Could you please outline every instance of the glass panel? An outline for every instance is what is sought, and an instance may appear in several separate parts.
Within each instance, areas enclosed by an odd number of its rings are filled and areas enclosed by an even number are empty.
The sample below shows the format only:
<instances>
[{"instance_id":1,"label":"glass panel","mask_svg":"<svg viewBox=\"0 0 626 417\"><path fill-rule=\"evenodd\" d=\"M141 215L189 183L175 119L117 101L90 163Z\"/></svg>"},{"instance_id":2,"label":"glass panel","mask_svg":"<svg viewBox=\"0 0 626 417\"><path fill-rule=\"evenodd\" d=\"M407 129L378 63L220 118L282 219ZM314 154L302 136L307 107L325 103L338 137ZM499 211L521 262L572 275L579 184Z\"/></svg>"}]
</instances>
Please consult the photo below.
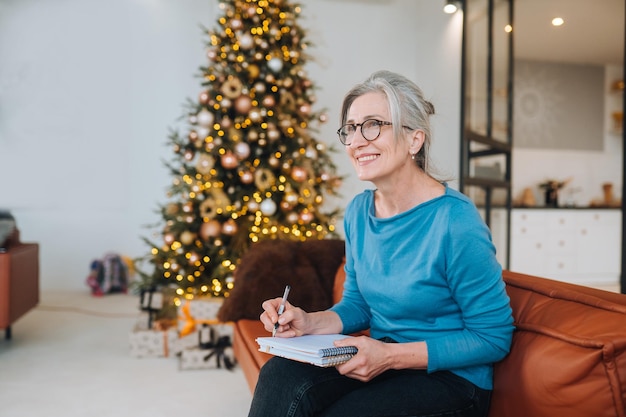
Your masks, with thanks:
<instances>
[{"instance_id":1,"label":"glass panel","mask_svg":"<svg viewBox=\"0 0 626 417\"><path fill-rule=\"evenodd\" d=\"M509 142L509 136L508 132L510 123L509 108L507 104L509 93L509 84L510 64L509 60L510 46L510 39L512 28L512 23L510 20L510 4L508 0L498 0L495 5L493 20L493 78L491 136L496 140L507 143Z\"/></svg>"},{"instance_id":2,"label":"glass panel","mask_svg":"<svg viewBox=\"0 0 626 417\"><path fill-rule=\"evenodd\" d=\"M498 181L504 181L506 172L506 162L505 155L500 154L500 155L485 156L480 158L475 158L470 161L470 176L477 178ZM474 148L479 148L479 146L475 146Z\"/></svg>"},{"instance_id":3,"label":"glass panel","mask_svg":"<svg viewBox=\"0 0 626 417\"><path fill-rule=\"evenodd\" d=\"M487 135L487 93L488 23L488 0L467 0L465 8L467 26L466 31L466 90L465 95L466 129L482 135Z\"/></svg>"}]
</instances>

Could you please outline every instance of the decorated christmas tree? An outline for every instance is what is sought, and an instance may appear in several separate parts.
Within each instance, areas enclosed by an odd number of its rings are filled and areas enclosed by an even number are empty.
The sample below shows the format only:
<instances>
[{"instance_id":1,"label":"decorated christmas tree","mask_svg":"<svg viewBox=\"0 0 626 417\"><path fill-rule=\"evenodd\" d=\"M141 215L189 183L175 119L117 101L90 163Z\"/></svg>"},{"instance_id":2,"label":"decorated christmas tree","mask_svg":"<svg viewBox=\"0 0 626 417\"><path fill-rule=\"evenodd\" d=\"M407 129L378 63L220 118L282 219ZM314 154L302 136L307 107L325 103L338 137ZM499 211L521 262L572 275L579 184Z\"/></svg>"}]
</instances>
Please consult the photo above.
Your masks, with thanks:
<instances>
[{"instance_id":1,"label":"decorated christmas tree","mask_svg":"<svg viewBox=\"0 0 626 417\"><path fill-rule=\"evenodd\" d=\"M263 239L288 239L295 240L318 239L334 235L334 224L338 211L327 212L322 207L326 196L335 195L340 182L329 154L332 150L314 137L316 125L327 120L324 110L314 110L315 89L305 70L310 44L298 22L301 7L286 0L225 0L220 3L221 14L214 29L208 30L207 56L210 64L202 69L202 86L197 101L190 100L185 115L187 126L183 134L173 130L169 138L175 156L167 165L174 179L168 193L168 201L159 208L163 220L154 239L144 239L153 249L143 260L153 265L153 273L141 272L143 287L175 286L178 295L189 298L199 295L226 296L234 284L233 275L241 256L251 244Z\"/></svg>"}]
</instances>

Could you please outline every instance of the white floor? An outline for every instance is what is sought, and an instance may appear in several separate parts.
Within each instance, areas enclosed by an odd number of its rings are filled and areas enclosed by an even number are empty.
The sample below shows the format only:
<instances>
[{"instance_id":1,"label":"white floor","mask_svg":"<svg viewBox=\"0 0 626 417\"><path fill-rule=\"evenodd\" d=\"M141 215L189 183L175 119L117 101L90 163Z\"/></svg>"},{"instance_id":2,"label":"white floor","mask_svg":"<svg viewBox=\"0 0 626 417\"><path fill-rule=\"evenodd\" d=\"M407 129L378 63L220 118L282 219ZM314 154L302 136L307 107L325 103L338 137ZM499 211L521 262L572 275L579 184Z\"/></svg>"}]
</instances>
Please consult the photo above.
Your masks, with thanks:
<instances>
[{"instance_id":1,"label":"white floor","mask_svg":"<svg viewBox=\"0 0 626 417\"><path fill-rule=\"evenodd\" d=\"M225 417L246 416L251 398L250 392L240 369L229 371L222 369L179 371L177 357L137 359L129 355L128 334L139 314L137 297L129 295L109 295L96 299L87 292L71 293L42 293L40 305L15 323L11 340L4 340L4 330L0 334L0 416L15 417L85 417L131 416L136 417Z\"/></svg>"}]
</instances>

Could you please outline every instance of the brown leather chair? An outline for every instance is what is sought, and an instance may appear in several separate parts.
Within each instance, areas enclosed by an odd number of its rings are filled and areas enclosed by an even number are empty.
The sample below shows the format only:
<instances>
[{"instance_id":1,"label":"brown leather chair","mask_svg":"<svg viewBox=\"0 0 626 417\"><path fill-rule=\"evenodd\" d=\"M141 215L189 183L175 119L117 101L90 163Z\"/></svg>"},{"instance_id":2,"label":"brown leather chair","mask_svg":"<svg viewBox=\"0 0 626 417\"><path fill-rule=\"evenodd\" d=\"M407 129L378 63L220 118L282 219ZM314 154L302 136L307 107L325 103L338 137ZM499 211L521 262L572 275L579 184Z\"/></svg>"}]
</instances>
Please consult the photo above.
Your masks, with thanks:
<instances>
[{"instance_id":1,"label":"brown leather chair","mask_svg":"<svg viewBox=\"0 0 626 417\"><path fill-rule=\"evenodd\" d=\"M16 228L0 250L0 329L5 329L5 339L11 339L11 325L26 313L39 304L39 245L35 243L20 243L19 232Z\"/></svg>"}]
</instances>

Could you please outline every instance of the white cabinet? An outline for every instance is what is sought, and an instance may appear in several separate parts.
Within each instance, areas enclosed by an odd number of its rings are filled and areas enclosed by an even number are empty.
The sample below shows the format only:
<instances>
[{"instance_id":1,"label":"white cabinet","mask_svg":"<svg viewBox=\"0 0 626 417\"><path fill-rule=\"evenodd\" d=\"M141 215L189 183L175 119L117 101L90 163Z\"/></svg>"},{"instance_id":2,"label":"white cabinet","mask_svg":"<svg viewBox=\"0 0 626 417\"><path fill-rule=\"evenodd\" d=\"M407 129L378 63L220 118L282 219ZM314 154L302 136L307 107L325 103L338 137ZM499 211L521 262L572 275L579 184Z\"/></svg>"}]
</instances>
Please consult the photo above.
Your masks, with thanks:
<instances>
[{"instance_id":1,"label":"white cabinet","mask_svg":"<svg viewBox=\"0 0 626 417\"><path fill-rule=\"evenodd\" d=\"M511 217L511 240L510 267L513 271L587 285L600 284L615 284L619 282L621 263L621 211L606 209L513 209Z\"/></svg>"}]
</instances>

